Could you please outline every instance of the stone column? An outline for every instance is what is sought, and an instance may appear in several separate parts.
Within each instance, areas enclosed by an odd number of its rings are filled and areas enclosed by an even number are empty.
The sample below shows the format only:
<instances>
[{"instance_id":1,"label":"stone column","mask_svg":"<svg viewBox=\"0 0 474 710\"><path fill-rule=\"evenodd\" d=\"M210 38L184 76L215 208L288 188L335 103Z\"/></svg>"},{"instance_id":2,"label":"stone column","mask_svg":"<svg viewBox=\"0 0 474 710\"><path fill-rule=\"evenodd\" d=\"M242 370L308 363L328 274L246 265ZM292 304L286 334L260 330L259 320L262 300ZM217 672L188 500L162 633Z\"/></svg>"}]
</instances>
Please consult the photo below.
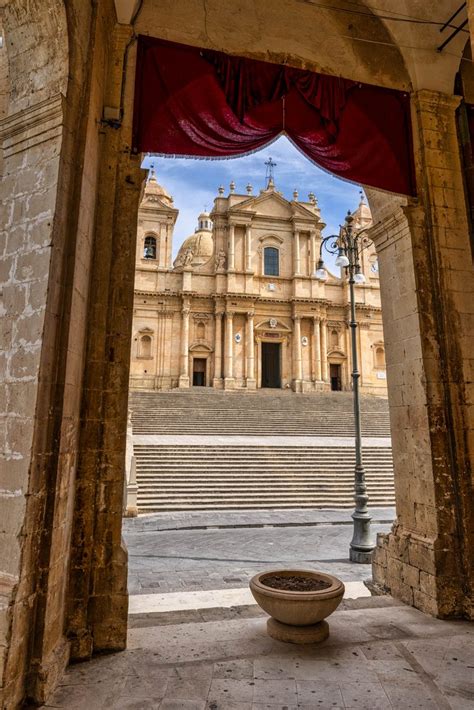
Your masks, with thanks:
<instances>
[{"instance_id":1,"label":"stone column","mask_svg":"<svg viewBox=\"0 0 474 710\"><path fill-rule=\"evenodd\" d=\"M228 228L229 229L228 248L228 271L235 271L235 226L231 223Z\"/></svg>"},{"instance_id":2,"label":"stone column","mask_svg":"<svg viewBox=\"0 0 474 710\"><path fill-rule=\"evenodd\" d=\"M216 311L215 316L215 332L214 355L214 370L213 387L219 386L222 381L222 323L223 311Z\"/></svg>"},{"instance_id":3,"label":"stone column","mask_svg":"<svg viewBox=\"0 0 474 710\"><path fill-rule=\"evenodd\" d=\"M293 237L293 269L294 275L300 275L300 235L299 230L295 230Z\"/></svg>"},{"instance_id":4,"label":"stone column","mask_svg":"<svg viewBox=\"0 0 474 710\"><path fill-rule=\"evenodd\" d=\"M314 348L314 355L313 359L314 363L314 379L319 382L322 378L321 355L320 323L320 318L314 318L313 321Z\"/></svg>"},{"instance_id":5,"label":"stone column","mask_svg":"<svg viewBox=\"0 0 474 710\"><path fill-rule=\"evenodd\" d=\"M320 321L321 363L321 379L325 382L329 381L328 365L327 356L327 323L326 319L321 319Z\"/></svg>"},{"instance_id":6,"label":"stone column","mask_svg":"<svg viewBox=\"0 0 474 710\"><path fill-rule=\"evenodd\" d=\"M302 356L301 347L302 349L301 340L301 317L296 315L293 318L294 325L293 334L293 371L294 391L301 391L302 385Z\"/></svg>"},{"instance_id":7,"label":"stone column","mask_svg":"<svg viewBox=\"0 0 474 710\"><path fill-rule=\"evenodd\" d=\"M246 341L247 349L247 377L246 379L247 389L256 389L255 368L255 358L254 335L254 312L250 310L247 314L247 337Z\"/></svg>"},{"instance_id":8,"label":"stone column","mask_svg":"<svg viewBox=\"0 0 474 710\"><path fill-rule=\"evenodd\" d=\"M234 389L233 360L233 312L226 312L225 343L224 372L224 389Z\"/></svg>"},{"instance_id":9,"label":"stone column","mask_svg":"<svg viewBox=\"0 0 474 710\"><path fill-rule=\"evenodd\" d=\"M252 262L251 239L251 225L247 223L245 234L245 269L248 273L252 271Z\"/></svg>"},{"instance_id":10,"label":"stone column","mask_svg":"<svg viewBox=\"0 0 474 710\"><path fill-rule=\"evenodd\" d=\"M438 617L474 616L474 500L472 494L472 461L474 457L474 416L472 394L472 346L474 275L455 117L459 98L425 90L413 96L418 205L400 207L392 196L393 210L383 204L375 218L374 238L379 256L381 289L394 466L397 518L389 535L379 535L373 561L374 581L394 596ZM381 197L373 196L374 207Z\"/></svg>"},{"instance_id":11,"label":"stone column","mask_svg":"<svg viewBox=\"0 0 474 710\"><path fill-rule=\"evenodd\" d=\"M190 385L189 370L189 317L190 309L188 305L184 305L182 311L181 338L180 374L178 384L179 388L188 388Z\"/></svg>"}]
</instances>

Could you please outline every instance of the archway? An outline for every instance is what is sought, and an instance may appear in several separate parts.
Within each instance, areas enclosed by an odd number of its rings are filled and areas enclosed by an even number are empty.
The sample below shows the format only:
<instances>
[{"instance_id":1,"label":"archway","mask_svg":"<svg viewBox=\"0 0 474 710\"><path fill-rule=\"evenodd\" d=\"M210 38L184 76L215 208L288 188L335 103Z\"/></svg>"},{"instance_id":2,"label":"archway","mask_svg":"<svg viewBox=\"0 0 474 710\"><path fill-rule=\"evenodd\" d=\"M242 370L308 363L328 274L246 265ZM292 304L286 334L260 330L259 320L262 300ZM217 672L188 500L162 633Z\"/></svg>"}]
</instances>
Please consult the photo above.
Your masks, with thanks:
<instances>
[{"instance_id":1,"label":"archway","mask_svg":"<svg viewBox=\"0 0 474 710\"><path fill-rule=\"evenodd\" d=\"M97 14L87 3L69 4L66 11L59 0L25 8L15 0L3 10L11 92L1 128L9 240L16 253L7 252L6 313L19 341L10 348L13 399L8 399L9 433L23 448L8 450L9 478L2 504L5 509L7 552L0 571L6 587L6 635L10 639L3 679L12 703L28 695L41 703L70 658L88 658L92 652L124 648L126 626L126 555L120 537L130 339L136 214L142 177L137 158L130 154L135 50L133 31L199 46L310 69L361 81L413 92L419 203L407 205L393 197L370 194L385 302L390 306L394 292L404 316L392 318L387 345L387 363L396 459L398 523L389 539L382 541L376 557L375 576L396 595L427 611L444 616L472 613L472 503L469 496L472 421L469 366L470 291L473 279L454 117L456 101L451 95L457 56L435 56L431 34L415 36L426 53L417 60L409 30L400 23L389 28L369 10L347 29L347 18L324 8L315 19L315 6L295 0L271 9L225 3L204 9L197 1L188 3L185 23L178 3L164 5L146 0L134 26L118 25L111 6L101 3ZM27 45L21 38L25 25L35 28L35 42ZM454 3L437 3L448 18ZM16 183L20 170L24 190L19 196ZM375 54L366 40L381 42ZM405 365L404 347L414 353ZM28 340L21 335L28 318ZM26 80L23 69L26 61L31 71Z\"/></svg>"}]
</instances>

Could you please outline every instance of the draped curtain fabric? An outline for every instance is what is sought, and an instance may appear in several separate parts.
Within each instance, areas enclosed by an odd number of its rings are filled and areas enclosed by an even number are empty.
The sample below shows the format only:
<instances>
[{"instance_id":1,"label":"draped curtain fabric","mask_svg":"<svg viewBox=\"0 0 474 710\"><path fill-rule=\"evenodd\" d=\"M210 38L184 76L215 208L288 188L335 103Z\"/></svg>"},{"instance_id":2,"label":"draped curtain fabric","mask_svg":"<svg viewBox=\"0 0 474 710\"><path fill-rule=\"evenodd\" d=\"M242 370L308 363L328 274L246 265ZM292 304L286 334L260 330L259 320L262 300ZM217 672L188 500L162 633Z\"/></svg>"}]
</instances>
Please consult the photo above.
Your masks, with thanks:
<instances>
[{"instance_id":1,"label":"draped curtain fabric","mask_svg":"<svg viewBox=\"0 0 474 710\"><path fill-rule=\"evenodd\" d=\"M369 186L405 195L415 195L409 97L406 93L359 83L341 78L192 47L140 35L138 42L132 150L136 152L149 152L169 155L213 158L234 157L258 150L283 133L313 162L336 175Z\"/></svg>"}]
</instances>

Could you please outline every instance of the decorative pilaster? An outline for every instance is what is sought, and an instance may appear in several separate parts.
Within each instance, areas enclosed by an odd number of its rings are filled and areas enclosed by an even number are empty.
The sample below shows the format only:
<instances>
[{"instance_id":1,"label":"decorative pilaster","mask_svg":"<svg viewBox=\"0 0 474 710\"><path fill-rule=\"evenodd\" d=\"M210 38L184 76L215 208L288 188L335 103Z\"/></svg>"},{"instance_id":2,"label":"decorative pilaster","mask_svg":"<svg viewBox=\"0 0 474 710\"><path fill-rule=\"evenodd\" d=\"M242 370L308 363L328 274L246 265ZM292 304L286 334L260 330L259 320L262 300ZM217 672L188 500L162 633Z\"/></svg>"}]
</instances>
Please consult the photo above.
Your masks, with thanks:
<instances>
[{"instance_id":1,"label":"decorative pilaster","mask_svg":"<svg viewBox=\"0 0 474 710\"><path fill-rule=\"evenodd\" d=\"M300 271L301 267L300 262L300 234L299 230L295 230L293 237L293 273L294 276L300 275Z\"/></svg>"},{"instance_id":2,"label":"decorative pilaster","mask_svg":"<svg viewBox=\"0 0 474 710\"><path fill-rule=\"evenodd\" d=\"M232 223L228 227L229 232L228 243L228 271L235 271L235 227Z\"/></svg>"},{"instance_id":3,"label":"decorative pilaster","mask_svg":"<svg viewBox=\"0 0 474 710\"><path fill-rule=\"evenodd\" d=\"M190 384L189 373L189 316L190 310L189 305L184 305L182 311L181 336L181 347L180 370L180 374L178 384L178 388L189 388Z\"/></svg>"},{"instance_id":4,"label":"decorative pilaster","mask_svg":"<svg viewBox=\"0 0 474 710\"><path fill-rule=\"evenodd\" d=\"M302 349L301 340L301 317L296 314L293 318L294 325L293 328L294 337L293 346L293 373L294 391L301 391L302 379L302 354L301 347Z\"/></svg>"},{"instance_id":5,"label":"decorative pilaster","mask_svg":"<svg viewBox=\"0 0 474 710\"><path fill-rule=\"evenodd\" d=\"M234 313L230 311L226 313L225 342L224 371L224 389L234 389L233 360L233 319Z\"/></svg>"},{"instance_id":6,"label":"decorative pilaster","mask_svg":"<svg viewBox=\"0 0 474 710\"><path fill-rule=\"evenodd\" d=\"M310 233L310 271L309 275L313 278L317 267L317 263L318 257L316 243L316 233L313 229Z\"/></svg>"},{"instance_id":7,"label":"decorative pilaster","mask_svg":"<svg viewBox=\"0 0 474 710\"><path fill-rule=\"evenodd\" d=\"M256 389L255 369L254 338L254 312L250 310L247 314L247 336L246 340L247 350L247 377L246 379L247 389Z\"/></svg>"},{"instance_id":8,"label":"decorative pilaster","mask_svg":"<svg viewBox=\"0 0 474 710\"><path fill-rule=\"evenodd\" d=\"M326 319L321 319L320 321L321 363L321 379L325 382L329 381L328 367L327 354L327 323Z\"/></svg>"},{"instance_id":9,"label":"decorative pilaster","mask_svg":"<svg viewBox=\"0 0 474 710\"><path fill-rule=\"evenodd\" d=\"M320 323L320 319L315 317L313 320L314 349L314 356L313 360L314 364L314 379L317 381L321 381L322 377L321 356L321 346Z\"/></svg>"},{"instance_id":10,"label":"decorative pilaster","mask_svg":"<svg viewBox=\"0 0 474 710\"><path fill-rule=\"evenodd\" d=\"M215 387L220 385L222 381L222 323L223 311L216 311L215 316L215 332L214 355L214 371L213 386Z\"/></svg>"},{"instance_id":11,"label":"decorative pilaster","mask_svg":"<svg viewBox=\"0 0 474 710\"><path fill-rule=\"evenodd\" d=\"M248 272L252 272L252 262L251 239L251 225L247 223L245 230L245 270Z\"/></svg>"}]
</instances>

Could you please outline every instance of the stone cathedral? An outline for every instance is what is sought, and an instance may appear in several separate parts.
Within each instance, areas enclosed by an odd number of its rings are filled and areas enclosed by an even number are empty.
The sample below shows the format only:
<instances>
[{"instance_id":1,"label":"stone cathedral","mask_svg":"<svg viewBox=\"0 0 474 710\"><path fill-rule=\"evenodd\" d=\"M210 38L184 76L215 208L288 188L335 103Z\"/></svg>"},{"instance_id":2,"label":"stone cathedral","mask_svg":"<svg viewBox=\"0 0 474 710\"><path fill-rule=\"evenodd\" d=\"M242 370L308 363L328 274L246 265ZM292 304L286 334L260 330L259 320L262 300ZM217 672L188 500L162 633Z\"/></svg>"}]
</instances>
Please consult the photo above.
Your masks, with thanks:
<instances>
[{"instance_id":1,"label":"stone cathedral","mask_svg":"<svg viewBox=\"0 0 474 710\"><path fill-rule=\"evenodd\" d=\"M211 213L201 212L195 232L184 241L174 262L172 258L173 231L178 215L173 199L151 172L144 186L138 216L133 331L131 362L131 388L154 390L200 386L226 390L269 388L283 388L301 392L351 389L351 366L348 286L345 278L329 273L325 283L315 278L324 224L315 194L310 191L307 201L300 200L297 191L289 201L277 190L271 176L265 186L256 196L251 185L247 185L246 194L239 194L231 181L228 194L220 187ZM377 259L374 248L370 247L362 253L361 268L366 282L356 286L359 366L361 373L361 393L386 395L385 357ZM355 228L362 229L371 226L370 210L363 198L353 215Z\"/></svg>"}]
</instances>

